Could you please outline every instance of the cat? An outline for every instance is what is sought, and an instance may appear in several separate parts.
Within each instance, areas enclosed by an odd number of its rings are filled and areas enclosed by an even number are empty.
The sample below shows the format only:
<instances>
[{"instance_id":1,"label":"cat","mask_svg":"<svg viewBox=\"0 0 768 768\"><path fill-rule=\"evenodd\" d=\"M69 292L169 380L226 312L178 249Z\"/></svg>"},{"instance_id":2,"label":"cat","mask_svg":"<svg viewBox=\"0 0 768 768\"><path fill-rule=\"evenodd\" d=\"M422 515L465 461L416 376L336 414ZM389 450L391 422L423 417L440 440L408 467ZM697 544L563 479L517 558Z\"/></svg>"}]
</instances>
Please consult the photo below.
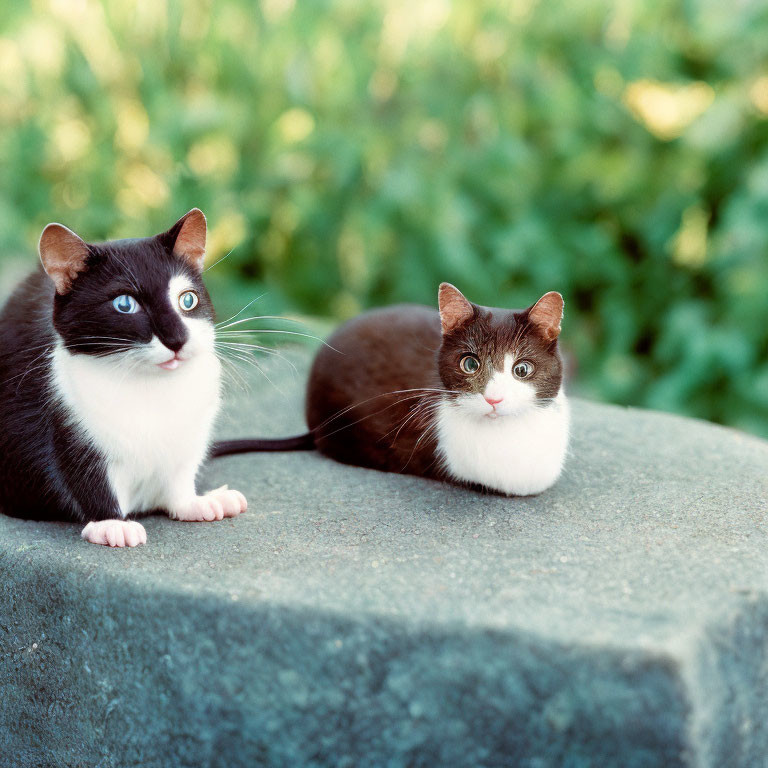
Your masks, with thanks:
<instances>
[{"instance_id":1,"label":"cat","mask_svg":"<svg viewBox=\"0 0 768 768\"><path fill-rule=\"evenodd\" d=\"M509 495L535 495L552 486L561 474L567 450L569 431L569 407L563 388L563 364L557 347L563 311L562 295L550 291L526 310L505 310L474 305L455 287L445 282L439 286L438 311L427 307L406 305L365 312L337 330L315 357L308 381L306 403L308 434L280 440L236 440L215 444L213 456L256 450L316 449L328 456L346 464L448 480Z\"/></svg>"},{"instance_id":2,"label":"cat","mask_svg":"<svg viewBox=\"0 0 768 768\"><path fill-rule=\"evenodd\" d=\"M41 268L26 279L11 296L0 315L0 510L15 517L80 522L84 540L118 548L146 543L146 530L131 516L161 509L177 520L210 521L240 515L248 505L242 493L224 487L200 496L195 491L195 476L209 449L214 420L220 405L220 364L214 350L214 309L202 279L207 227L204 213L194 208L162 234L146 238L89 244L63 225L54 223L44 228L39 243Z\"/></svg>"}]
</instances>

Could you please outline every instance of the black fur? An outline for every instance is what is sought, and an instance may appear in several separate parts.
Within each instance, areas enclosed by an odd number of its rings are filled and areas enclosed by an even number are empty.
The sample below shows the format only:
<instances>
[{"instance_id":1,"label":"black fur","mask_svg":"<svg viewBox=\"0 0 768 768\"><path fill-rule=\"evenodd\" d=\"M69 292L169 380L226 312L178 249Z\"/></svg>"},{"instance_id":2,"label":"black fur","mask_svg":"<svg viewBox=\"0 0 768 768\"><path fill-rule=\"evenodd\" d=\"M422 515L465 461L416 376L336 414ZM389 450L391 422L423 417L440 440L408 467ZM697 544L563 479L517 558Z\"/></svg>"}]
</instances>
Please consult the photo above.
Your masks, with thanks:
<instances>
[{"instance_id":1,"label":"black fur","mask_svg":"<svg viewBox=\"0 0 768 768\"><path fill-rule=\"evenodd\" d=\"M287 438L265 439L244 439L215 442L209 454L211 458L250 452L277 452L307 450L313 450L315 446L314 437L311 432Z\"/></svg>"},{"instance_id":2,"label":"black fur","mask_svg":"<svg viewBox=\"0 0 768 768\"><path fill-rule=\"evenodd\" d=\"M58 337L73 354L115 355L151 340L153 334L175 352L186 342L187 332L177 313L171 308L167 291L170 278L182 272L190 277L200 301L189 315L213 319L213 306L198 271L172 252L180 227L180 221L169 231L155 237L89 245L86 269L75 278L71 291L62 296L55 293L53 284L41 268L17 288L0 315L0 510L10 515L26 518L71 520L83 522L120 517L119 507L108 483L104 458L88 442L57 398L52 386L50 356ZM130 315L116 313L112 300L122 294L130 294L140 302L143 311ZM110 398L110 392L93 392L93 398Z\"/></svg>"},{"instance_id":3,"label":"black fur","mask_svg":"<svg viewBox=\"0 0 768 768\"><path fill-rule=\"evenodd\" d=\"M199 297L199 305L189 312L189 317L207 317L213 319L213 306L200 276L172 253L174 241L166 234L146 239L117 241L99 245L89 245L88 269L77 277L71 292L63 296L56 294L53 304L53 324L70 351L95 355L108 354L116 350L115 344L124 341L126 346L149 343L154 333L171 350L178 351L187 340L187 331L177 312L170 306L167 294L169 278L182 272L191 278ZM129 315L118 314L113 307L111 301L122 294L130 294L139 301L144 311Z\"/></svg>"}]
</instances>

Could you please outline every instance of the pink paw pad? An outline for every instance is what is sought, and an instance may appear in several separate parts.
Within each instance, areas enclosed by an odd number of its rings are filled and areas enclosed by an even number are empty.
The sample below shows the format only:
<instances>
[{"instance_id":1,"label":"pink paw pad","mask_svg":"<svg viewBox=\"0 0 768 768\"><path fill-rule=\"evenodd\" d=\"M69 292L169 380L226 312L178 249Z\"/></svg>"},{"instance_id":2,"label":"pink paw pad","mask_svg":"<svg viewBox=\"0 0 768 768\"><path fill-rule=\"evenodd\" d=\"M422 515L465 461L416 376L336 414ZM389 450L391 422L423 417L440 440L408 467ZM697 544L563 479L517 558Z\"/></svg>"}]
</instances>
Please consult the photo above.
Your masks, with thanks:
<instances>
[{"instance_id":1,"label":"pink paw pad","mask_svg":"<svg viewBox=\"0 0 768 768\"><path fill-rule=\"evenodd\" d=\"M99 521L92 521L85 526L81 534L82 538L91 543L114 547L133 547L146 543L147 539L146 531L142 525L135 521L110 519Z\"/></svg>"},{"instance_id":2,"label":"pink paw pad","mask_svg":"<svg viewBox=\"0 0 768 768\"><path fill-rule=\"evenodd\" d=\"M217 521L227 517L234 517L246 511L247 507L247 502L243 494L238 491L229 489L225 486L209 492L202 496L195 497L184 510L178 510L173 516L180 520L189 521Z\"/></svg>"},{"instance_id":3,"label":"pink paw pad","mask_svg":"<svg viewBox=\"0 0 768 768\"><path fill-rule=\"evenodd\" d=\"M204 498L210 498L215 500L221 505L224 517L234 517L246 511L247 507L247 501L244 495L240 492L236 490L231 490L226 486L222 486L221 488L210 491L205 494Z\"/></svg>"}]
</instances>

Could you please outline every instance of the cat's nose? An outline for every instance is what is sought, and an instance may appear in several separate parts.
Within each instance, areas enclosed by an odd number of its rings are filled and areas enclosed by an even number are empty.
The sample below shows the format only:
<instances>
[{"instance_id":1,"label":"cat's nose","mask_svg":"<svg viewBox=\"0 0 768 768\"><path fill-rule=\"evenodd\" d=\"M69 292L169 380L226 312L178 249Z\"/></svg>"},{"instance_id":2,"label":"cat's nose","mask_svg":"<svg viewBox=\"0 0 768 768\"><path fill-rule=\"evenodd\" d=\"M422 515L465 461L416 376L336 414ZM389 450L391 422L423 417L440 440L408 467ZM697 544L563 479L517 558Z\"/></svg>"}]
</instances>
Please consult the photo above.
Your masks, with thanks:
<instances>
[{"instance_id":1,"label":"cat's nose","mask_svg":"<svg viewBox=\"0 0 768 768\"><path fill-rule=\"evenodd\" d=\"M182 349L189 339L190 334L184 324L169 311L168 313L158 313L155 319L154 328L154 332L162 343L172 352L177 353Z\"/></svg>"},{"instance_id":2,"label":"cat's nose","mask_svg":"<svg viewBox=\"0 0 768 768\"><path fill-rule=\"evenodd\" d=\"M501 398L495 399L488 396L484 396L484 397L486 401L489 405L494 406L503 401L503 398Z\"/></svg>"},{"instance_id":3,"label":"cat's nose","mask_svg":"<svg viewBox=\"0 0 768 768\"><path fill-rule=\"evenodd\" d=\"M174 353L179 353L186 343L187 339L186 334L174 334L162 338L162 343Z\"/></svg>"}]
</instances>

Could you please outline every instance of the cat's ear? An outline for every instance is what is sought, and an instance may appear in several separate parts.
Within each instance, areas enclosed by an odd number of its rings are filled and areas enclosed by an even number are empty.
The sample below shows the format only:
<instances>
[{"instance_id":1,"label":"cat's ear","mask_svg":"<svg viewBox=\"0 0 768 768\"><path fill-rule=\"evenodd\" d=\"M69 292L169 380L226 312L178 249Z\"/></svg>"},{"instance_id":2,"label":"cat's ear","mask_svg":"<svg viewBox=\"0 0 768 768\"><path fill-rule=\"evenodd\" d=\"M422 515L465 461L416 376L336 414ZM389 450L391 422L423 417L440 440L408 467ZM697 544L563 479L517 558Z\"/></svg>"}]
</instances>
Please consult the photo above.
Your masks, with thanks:
<instances>
[{"instance_id":1,"label":"cat's ear","mask_svg":"<svg viewBox=\"0 0 768 768\"><path fill-rule=\"evenodd\" d=\"M194 208L177 221L167 234L171 238L173 254L184 261L193 269L198 272L202 272L205 256L207 229L206 219L201 210Z\"/></svg>"},{"instance_id":2,"label":"cat's ear","mask_svg":"<svg viewBox=\"0 0 768 768\"><path fill-rule=\"evenodd\" d=\"M443 334L449 333L464 323L472 319L475 313L474 307L463 295L459 290L452 285L444 282L439 287L438 301L441 324Z\"/></svg>"},{"instance_id":3,"label":"cat's ear","mask_svg":"<svg viewBox=\"0 0 768 768\"><path fill-rule=\"evenodd\" d=\"M71 289L74 281L78 274L84 270L90 252L87 244L75 233L63 225L56 223L51 223L46 226L41 235L38 247L40 258L44 269L55 285L58 295L66 295Z\"/></svg>"},{"instance_id":4,"label":"cat's ear","mask_svg":"<svg viewBox=\"0 0 768 768\"><path fill-rule=\"evenodd\" d=\"M541 297L529 311L529 321L536 326L547 341L554 341L560 334L564 303L563 298L558 292L552 291Z\"/></svg>"}]
</instances>

